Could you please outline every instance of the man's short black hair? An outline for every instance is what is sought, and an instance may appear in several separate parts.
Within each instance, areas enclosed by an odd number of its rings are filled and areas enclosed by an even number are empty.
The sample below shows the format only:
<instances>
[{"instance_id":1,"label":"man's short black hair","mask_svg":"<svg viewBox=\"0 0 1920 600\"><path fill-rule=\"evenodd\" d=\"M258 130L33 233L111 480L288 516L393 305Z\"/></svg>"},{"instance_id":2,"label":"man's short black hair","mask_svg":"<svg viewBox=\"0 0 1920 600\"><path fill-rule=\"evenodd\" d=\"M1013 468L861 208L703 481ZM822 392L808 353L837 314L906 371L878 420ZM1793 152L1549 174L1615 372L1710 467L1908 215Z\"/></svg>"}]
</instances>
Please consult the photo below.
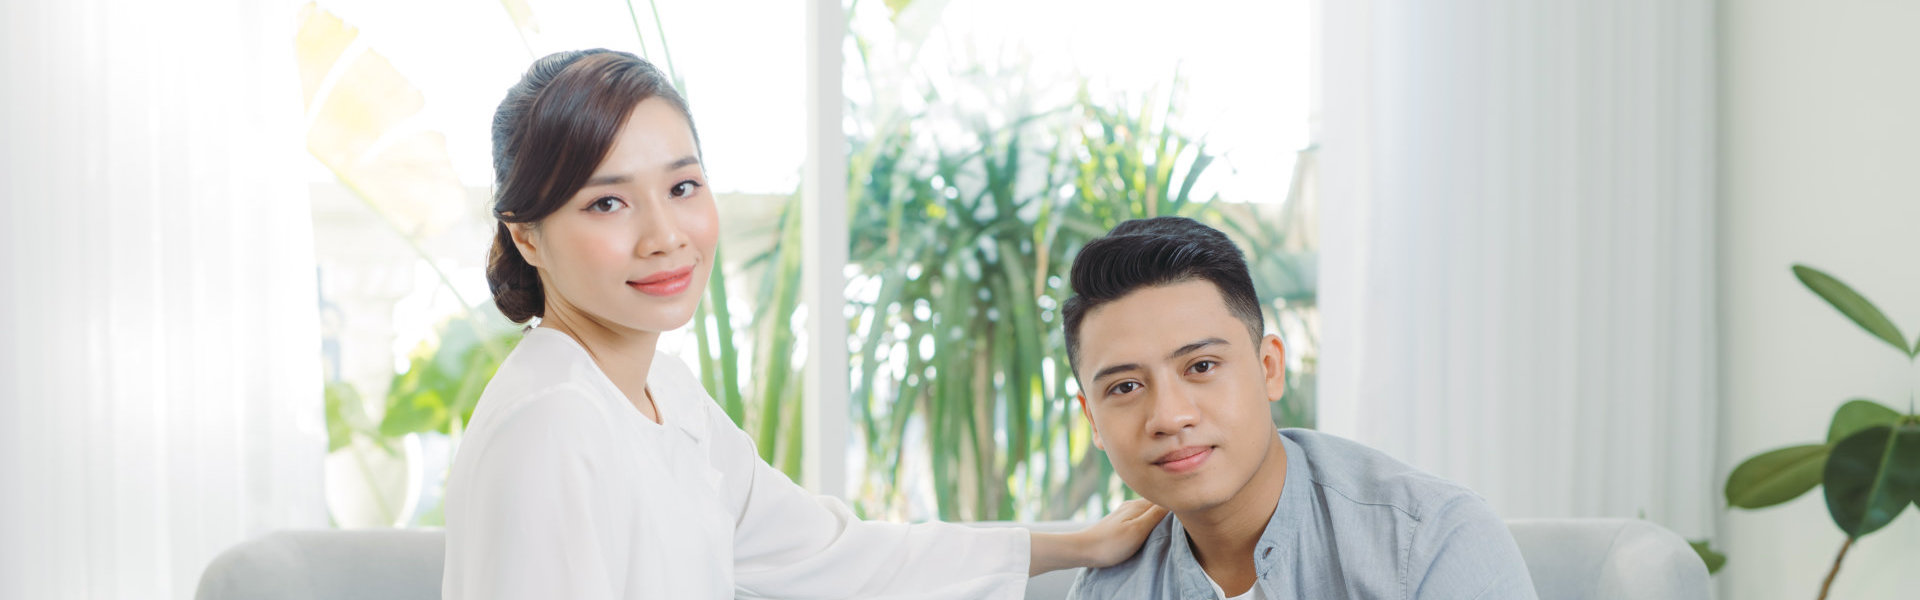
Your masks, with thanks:
<instances>
[{"instance_id":1,"label":"man's short black hair","mask_svg":"<svg viewBox=\"0 0 1920 600\"><path fill-rule=\"evenodd\" d=\"M1258 341L1265 333L1259 301L1241 250L1220 231L1185 217L1158 217L1126 221L1107 234L1087 244L1075 259L1069 276L1073 296L1063 304L1064 331L1070 364L1077 372L1080 325L1086 314L1094 308L1116 300L1140 288L1203 280L1212 283L1220 292L1230 312L1245 324L1253 340Z\"/></svg>"}]
</instances>

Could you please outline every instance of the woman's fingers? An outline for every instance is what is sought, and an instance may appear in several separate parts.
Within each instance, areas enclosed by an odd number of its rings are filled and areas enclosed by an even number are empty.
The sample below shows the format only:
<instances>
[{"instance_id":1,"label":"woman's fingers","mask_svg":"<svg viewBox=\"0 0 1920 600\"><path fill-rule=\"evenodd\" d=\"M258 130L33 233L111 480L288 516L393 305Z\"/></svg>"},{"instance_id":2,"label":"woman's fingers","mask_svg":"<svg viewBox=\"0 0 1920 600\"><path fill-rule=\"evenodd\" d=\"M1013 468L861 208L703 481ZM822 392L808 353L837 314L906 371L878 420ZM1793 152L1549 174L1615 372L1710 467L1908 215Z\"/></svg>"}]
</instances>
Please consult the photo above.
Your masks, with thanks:
<instances>
[{"instance_id":1,"label":"woman's fingers","mask_svg":"<svg viewBox=\"0 0 1920 600\"><path fill-rule=\"evenodd\" d=\"M1086 532L1096 540L1094 553L1091 557L1091 566L1102 567L1118 563L1132 556L1166 514L1167 510L1144 500L1132 500L1121 505Z\"/></svg>"}]
</instances>

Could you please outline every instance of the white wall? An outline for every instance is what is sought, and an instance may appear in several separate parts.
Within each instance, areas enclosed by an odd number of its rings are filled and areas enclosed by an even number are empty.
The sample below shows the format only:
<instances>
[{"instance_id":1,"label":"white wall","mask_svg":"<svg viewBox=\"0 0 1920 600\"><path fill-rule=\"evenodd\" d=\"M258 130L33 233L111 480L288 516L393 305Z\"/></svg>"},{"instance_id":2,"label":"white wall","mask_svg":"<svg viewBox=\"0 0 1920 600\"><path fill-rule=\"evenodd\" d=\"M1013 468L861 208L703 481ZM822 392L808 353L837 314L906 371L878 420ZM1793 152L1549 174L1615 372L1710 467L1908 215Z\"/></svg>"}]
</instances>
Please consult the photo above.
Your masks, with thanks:
<instances>
[{"instance_id":1,"label":"white wall","mask_svg":"<svg viewBox=\"0 0 1920 600\"><path fill-rule=\"evenodd\" d=\"M1865 0L1734 0L1721 3L1720 253L1722 380L1721 480L1740 460L1770 448L1820 440L1833 410L1848 397L1869 396L1904 411L1911 393L1920 383L1920 369L1840 316L1792 278L1790 264L1803 262L1836 275L1875 302L1911 339L1920 334L1920 38L1912 27L1920 21L1920 3ZM1720 576L1721 599L1813 598L1843 540L1817 491L1780 507L1725 513L1718 542L1730 558ZM1920 515L1909 509L1890 526L1856 543L1834 585L1832 598L1913 598L1920 589Z\"/></svg>"}]
</instances>

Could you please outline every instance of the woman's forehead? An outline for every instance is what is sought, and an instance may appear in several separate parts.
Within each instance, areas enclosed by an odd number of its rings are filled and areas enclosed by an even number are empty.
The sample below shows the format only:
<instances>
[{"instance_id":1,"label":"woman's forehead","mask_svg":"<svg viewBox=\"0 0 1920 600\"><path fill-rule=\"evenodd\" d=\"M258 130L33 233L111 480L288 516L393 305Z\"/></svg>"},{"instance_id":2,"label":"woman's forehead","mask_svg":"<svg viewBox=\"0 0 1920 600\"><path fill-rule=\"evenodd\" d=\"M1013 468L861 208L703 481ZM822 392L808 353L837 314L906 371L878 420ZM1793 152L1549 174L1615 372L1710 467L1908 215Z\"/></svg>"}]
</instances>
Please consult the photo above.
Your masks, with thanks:
<instances>
[{"instance_id":1,"label":"woman's forehead","mask_svg":"<svg viewBox=\"0 0 1920 600\"><path fill-rule=\"evenodd\" d=\"M640 175L644 172L661 172L699 165L700 160L691 127L684 115L669 102L658 97L650 97L637 104L614 138L614 143L593 176L598 177L604 174Z\"/></svg>"}]
</instances>

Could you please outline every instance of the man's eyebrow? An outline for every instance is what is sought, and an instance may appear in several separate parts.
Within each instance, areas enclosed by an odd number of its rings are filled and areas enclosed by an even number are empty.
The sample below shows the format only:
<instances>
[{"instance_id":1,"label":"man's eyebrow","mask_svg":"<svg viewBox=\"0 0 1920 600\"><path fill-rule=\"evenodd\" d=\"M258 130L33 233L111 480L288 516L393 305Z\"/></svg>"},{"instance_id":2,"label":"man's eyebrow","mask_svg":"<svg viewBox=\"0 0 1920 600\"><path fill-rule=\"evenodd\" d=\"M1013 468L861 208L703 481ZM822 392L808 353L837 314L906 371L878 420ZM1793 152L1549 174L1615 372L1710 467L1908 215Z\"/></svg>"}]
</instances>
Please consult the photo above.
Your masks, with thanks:
<instances>
[{"instance_id":1,"label":"man's eyebrow","mask_svg":"<svg viewBox=\"0 0 1920 600\"><path fill-rule=\"evenodd\" d=\"M1177 358L1181 356L1195 352L1209 346L1216 345L1223 345L1228 343L1225 339L1217 338L1209 338L1190 343L1179 348L1174 351L1167 356L1169 360Z\"/></svg>"},{"instance_id":2,"label":"man's eyebrow","mask_svg":"<svg viewBox=\"0 0 1920 600\"><path fill-rule=\"evenodd\" d=\"M1143 370L1140 365L1133 363L1109 366L1098 371L1090 381L1098 381L1109 376L1123 372L1133 370Z\"/></svg>"},{"instance_id":3,"label":"man's eyebrow","mask_svg":"<svg viewBox=\"0 0 1920 600\"><path fill-rule=\"evenodd\" d=\"M1187 344L1171 352L1166 359L1171 360L1195 352L1210 346L1228 344L1226 340L1215 337L1201 340ZM1109 376L1128 371L1144 369L1137 363L1121 364L1109 366L1101 369L1094 375L1090 381L1099 381Z\"/></svg>"}]
</instances>

